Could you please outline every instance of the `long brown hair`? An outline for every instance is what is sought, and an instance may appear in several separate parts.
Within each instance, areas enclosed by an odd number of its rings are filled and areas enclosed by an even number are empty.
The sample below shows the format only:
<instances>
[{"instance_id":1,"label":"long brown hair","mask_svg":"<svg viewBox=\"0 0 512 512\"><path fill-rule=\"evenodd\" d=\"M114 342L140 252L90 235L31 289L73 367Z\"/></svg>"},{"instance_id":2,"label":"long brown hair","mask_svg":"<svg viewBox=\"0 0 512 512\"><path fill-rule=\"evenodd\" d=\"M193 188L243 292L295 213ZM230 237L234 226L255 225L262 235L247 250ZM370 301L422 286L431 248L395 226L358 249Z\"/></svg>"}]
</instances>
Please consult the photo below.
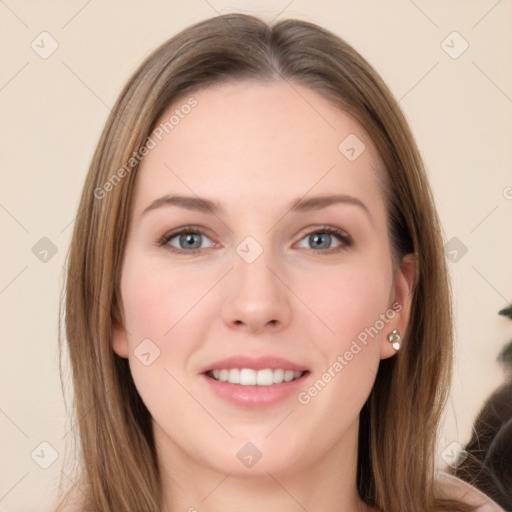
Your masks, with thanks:
<instances>
[{"instance_id":1,"label":"long brown hair","mask_svg":"<svg viewBox=\"0 0 512 512\"><path fill-rule=\"evenodd\" d=\"M140 511L159 512L161 488L149 413L136 391L126 359L116 356L111 347L112 324L121 313L120 276L138 159L132 160L146 144L162 113L172 104L215 82L235 80L283 81L305 85L357 119L371 137L385 165L387 206L391 244L397 259L412 252L417 258L410 322L399 355L381 362L374 388L360 415L358 486L360 498L386 512L432 512L439 509L464 510L463 505L434 498L434 458L437 429L449 388L452 359L452 322L449 288L438 218L417 146L398 104L379 75L350 45L334 34L311 23L289 19L270 24L250 15L231 14L208 19L184 30L154 51L131 77L112 110L98 144L84 186L69 252L65 301L65 336L71 362L80 464L76 481L81 509L100 512Z\"/></svg>"}]
</instances>

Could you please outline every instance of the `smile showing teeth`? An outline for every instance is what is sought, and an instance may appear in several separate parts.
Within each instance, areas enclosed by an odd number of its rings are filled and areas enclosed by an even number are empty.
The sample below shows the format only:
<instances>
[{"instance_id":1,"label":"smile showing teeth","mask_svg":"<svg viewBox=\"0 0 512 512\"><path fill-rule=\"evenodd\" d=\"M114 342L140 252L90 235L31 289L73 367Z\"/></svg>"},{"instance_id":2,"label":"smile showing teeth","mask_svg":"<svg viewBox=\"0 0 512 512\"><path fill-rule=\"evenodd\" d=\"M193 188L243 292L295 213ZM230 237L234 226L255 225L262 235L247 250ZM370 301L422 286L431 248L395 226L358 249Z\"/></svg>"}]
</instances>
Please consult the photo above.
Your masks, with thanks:
<instances>
[{"instance_id":1,"label":"smile showing teeth","mask_svg":"<svg viewBox=\"0 0 512 512\"><path fill-rule=\"evenodd\" d=\"M249 386L249 385L270 386L274 384L279 384L283 382L288 382L300 378L305 372L280 369L267 369L257 370L246 368L239 369L235 368L229 369L219 369L213 370L208 374L213 378L218 381Z\"/></svg>"}]
</instances>

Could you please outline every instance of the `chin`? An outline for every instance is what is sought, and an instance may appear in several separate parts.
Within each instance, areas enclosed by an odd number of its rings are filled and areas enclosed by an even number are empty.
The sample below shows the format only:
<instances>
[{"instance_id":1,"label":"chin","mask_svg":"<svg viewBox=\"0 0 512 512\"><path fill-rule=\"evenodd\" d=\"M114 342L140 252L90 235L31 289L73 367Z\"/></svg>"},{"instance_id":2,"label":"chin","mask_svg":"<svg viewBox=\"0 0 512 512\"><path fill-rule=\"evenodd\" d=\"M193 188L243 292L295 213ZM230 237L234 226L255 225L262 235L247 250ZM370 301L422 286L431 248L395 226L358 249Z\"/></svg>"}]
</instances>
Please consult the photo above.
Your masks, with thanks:
<instances>
[{"instance_id":1,"label":"chin","mask_svg":"<svg viewBox=\"0 0 512 512\"><path fill-rule=\"evenodd\" d=\"M295 443L283 443L282 439L277 442L266 438L267 433L258 438L249 436L243 438L237 437L224 443L215 442L217 449L212 452L202 454L202 464L206 464L213 470L223 474L229 474L233 477L246 478L268 477L268 473L273 475L286 474L297 471L311 463L307 453L303 453ZM308 452L311 453L308 443L304 442L302 446L308 446Z\"/></svg>"}]
</instances>

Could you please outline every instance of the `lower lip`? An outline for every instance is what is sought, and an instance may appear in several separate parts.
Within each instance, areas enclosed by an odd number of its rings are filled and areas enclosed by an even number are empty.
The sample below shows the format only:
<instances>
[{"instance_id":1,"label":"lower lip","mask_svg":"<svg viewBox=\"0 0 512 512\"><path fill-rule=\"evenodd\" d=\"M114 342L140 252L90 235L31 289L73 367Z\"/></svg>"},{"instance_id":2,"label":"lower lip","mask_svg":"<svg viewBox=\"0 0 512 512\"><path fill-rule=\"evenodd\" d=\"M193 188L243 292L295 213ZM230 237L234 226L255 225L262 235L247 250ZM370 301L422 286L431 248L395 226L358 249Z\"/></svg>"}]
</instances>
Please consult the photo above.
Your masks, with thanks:
<instances>
[{"instance_id":1,"label":"lower lip","mask_svg":"<svg viewBox=\"0 0 512 512\"><path fill-rule=\"evenodd\" d=\"M298 394L305 386L305 380L309 374L307 373L295 380L267 386L249 385L247 386L218 381L204 374L203 375L213 392L223 399L232 404L241 407L247 407L251 408L258 407L269 407Z\"/></svg>"}]
</instances>

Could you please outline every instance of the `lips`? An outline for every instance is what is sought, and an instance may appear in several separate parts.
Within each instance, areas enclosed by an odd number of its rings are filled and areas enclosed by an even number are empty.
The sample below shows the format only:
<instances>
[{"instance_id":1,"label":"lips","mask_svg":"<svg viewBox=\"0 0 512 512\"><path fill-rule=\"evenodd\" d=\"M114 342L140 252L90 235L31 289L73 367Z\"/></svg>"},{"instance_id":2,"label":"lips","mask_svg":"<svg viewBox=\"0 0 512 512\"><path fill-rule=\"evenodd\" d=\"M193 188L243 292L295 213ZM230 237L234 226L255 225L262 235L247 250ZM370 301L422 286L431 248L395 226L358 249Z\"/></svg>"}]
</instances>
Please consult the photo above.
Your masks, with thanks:
<instances>
[{"instance_id":1,"label":"lips","mask_svg":"<svg viewBox=\"0 0 512 512\"><path fill-rule=\"evenodd\" d=\"M210 389L218 396L234 405L249 407L259 406L264 407L275 404L288 398L299 390L297 386L302 387L301 383L310 373L309 369L303 365L278 357L267 357L251 358L243 356L238 356L217 361L202 369L201 373L206 379Z\"/></svg>"}]
</instances>

